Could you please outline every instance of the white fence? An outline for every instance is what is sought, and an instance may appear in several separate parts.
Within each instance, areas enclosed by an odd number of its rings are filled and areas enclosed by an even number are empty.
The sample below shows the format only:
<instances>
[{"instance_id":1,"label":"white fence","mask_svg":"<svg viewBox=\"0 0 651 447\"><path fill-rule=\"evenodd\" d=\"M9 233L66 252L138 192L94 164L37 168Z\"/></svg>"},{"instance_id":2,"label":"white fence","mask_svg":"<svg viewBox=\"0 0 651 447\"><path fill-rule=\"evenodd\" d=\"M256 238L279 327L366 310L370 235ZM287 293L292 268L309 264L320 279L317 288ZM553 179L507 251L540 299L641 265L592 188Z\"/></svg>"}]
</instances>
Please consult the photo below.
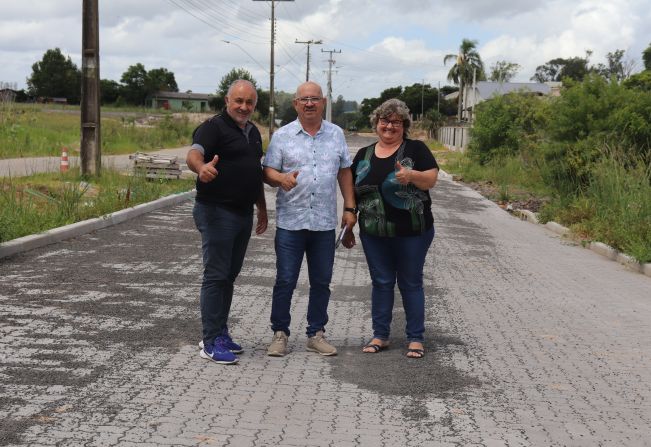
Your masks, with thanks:
<instances>
[{"instance_id":1,"label":"white fence","mask_svg":"<svg viewBox=\"0 0 651 447\"><path fill-rule=\"evenodd\" d=\"M467 148L470 138L470 127L450 126L440 127L438 131L438 140L449 149L464 152Z\"/></svg>"}]
</instances>

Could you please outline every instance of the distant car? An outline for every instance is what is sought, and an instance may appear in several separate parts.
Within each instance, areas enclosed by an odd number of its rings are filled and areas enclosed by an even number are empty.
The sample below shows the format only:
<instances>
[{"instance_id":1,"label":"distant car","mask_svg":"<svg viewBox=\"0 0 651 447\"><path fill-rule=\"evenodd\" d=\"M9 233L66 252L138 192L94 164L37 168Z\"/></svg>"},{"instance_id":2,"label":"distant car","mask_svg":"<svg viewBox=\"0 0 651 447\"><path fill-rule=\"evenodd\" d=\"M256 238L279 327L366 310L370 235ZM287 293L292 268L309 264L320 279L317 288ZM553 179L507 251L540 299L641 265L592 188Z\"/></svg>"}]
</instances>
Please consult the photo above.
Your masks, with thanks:
<instances>
[{"instance_id":1,"label":"distant car","mask_svg":"<svg viewBox=\"0 0 651 447\"><path fill-rule=\"evenodd\" d=\"M357 131L357 127L355 125L351 125L349 126L348 127L348 131L354 132Z\"/></svg>"}]
</instances>

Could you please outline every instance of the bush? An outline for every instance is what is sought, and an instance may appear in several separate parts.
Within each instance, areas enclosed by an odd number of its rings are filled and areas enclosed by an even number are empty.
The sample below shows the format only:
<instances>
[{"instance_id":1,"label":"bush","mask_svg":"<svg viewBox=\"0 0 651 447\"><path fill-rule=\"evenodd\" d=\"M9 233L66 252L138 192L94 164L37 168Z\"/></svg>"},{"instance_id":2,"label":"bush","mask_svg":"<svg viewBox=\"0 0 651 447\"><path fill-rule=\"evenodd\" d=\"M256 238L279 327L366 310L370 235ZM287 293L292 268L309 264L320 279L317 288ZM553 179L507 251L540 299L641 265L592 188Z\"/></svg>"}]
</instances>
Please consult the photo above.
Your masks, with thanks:
<instances>
[{"instance_id":1,"label":"bush","mask_svg":"<svg viewBox=\"0 0 651 447\"><path fill-rule=\"evenodd\" d=\"M492 159L512 156L530 149L540 138L540 130L546 127L549 106L548 101L528 94L518 93L511 93L493 98L478 105L474 125L471 131L471 139L468 150L469 156L481 164L486 164Z\"/></svg>"},{"instance_id":2,"label":"bush","mask_svg":"<svg viewBox=\"0 0 651 447\"><path fill-rule=\"evenodd\" d=\"M626 88L613 81L609 82L598 76L590 76L580 83L570 83L559 99L551 105L548 131L549 142L543 146L546 164L547 179L559 181L560 190L564 193L584 191L590 183L595 164L603 157L601 149L605 145L621 147L621 162L628 166L635 164L639 157L648 162L651 158L651 93L642 92Z\"/></svg>"}]
</instances>

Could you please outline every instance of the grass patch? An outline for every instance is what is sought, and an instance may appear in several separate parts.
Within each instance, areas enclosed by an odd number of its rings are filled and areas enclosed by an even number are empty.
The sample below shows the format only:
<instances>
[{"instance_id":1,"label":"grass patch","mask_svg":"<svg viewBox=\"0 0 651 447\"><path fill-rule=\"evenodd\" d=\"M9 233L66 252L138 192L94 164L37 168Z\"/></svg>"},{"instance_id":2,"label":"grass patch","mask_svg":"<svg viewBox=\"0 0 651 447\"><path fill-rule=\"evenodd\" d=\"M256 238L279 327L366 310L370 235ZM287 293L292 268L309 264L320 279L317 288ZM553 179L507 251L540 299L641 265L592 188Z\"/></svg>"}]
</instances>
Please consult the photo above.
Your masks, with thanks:
<instances>
[{"instance_id":1,"label":"grass patch","mask_svg":"<svg viewBox=\"0 0 651 447\"><path fill-rule=\"evenodd\" d=\"M82 180L79 169L72 169L65 173L51 173L15 178L4 178L0 180L0 242L4 242L20 237L41 232L61 226L100 216L176 193L188 191L194 187L194 179L168 180L156 180L146 179L143 175L127 176L115 171L103 169L101 177L87 182Z\"/></svg>"},{"instance_id":2,"label":"grass patch","mask_svg":"<svg viewBox=\"0 0 651 447\"><path fill-rule=\"evenodd\" d=\"M79 154L80 134L79 106L45 106L38 104L22 104L6 103L0 105L0 158L10 158L44 156L60 156L62 147L68 147L70 155ZM124 154L186 145L190 141L192 132L197 124L190 122L187 115L175 115L156 112L155 120L148 120L145 125L140 122L150 115L142 109L119 109L113 110L102 107L101 127L102 155Z\"/></svg>"},{"instance_id":3,"label":"grass patch","mask_svg":"<svg viewBox=\"0 0 651 447\"><path fill-rule=\"evenodd\" d=\"M538 211L540 222L555 221L569 227L577 239L600 241L632 256L640 262L651 262L651 168L641 156L634 164L620 152L605 148L603 156L592 170L591 181L585 192L575 195L560 195L547 185L541 174L541 169L548 169L543 160L534 160L521 154L492 160L482 166L463 153L452 151L436 151L435 156L442 169L453 175L455 179L468 184L493 201L500 203L509 202L513 207Z\"/></svg>"},{"instance_id":4,"label":"grass patch","mask_svg":"<svg viewBox=\"0 0 651 447\"><path fill-rule=\"evenodd\" d=\"M651 262L651 167L641 159L633 166L626 167L619 156L611 153L596 164L590 184L584 194L573 200L568 208L570 212L558 213L562 223L569 224L574 232L590 239L600 241L632 256L642 262Z\"/></svg>"}]
</instances>

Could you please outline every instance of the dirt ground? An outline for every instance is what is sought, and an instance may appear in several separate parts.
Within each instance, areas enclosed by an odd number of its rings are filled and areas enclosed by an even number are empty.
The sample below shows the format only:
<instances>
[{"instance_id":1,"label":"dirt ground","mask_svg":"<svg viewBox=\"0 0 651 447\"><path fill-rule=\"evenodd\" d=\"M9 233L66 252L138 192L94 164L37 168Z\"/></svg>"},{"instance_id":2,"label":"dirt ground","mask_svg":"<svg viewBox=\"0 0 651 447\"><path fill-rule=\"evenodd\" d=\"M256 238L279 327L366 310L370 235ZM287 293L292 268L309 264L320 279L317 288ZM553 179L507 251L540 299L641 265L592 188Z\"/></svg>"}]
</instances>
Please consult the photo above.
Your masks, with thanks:
<instances>
[{"instance_id":1,"label":"dirt ground","mask_svg":"<svg viewBox=\"0 0 651 447\"><path fill-rule=\"evenodd\" d=\"M453 176L454 180L462 183L470 187L478 192L483 196L496 203L502 208L508 211L519 210L527 210L533 212L538 212L543 205L547 202L548 199L536 197L525 191L513 188L508 190L508 200L502 200L502 192L499 186L489 181L475 182L464 182L461 177Z\"/></svg>"}]
</instances>

